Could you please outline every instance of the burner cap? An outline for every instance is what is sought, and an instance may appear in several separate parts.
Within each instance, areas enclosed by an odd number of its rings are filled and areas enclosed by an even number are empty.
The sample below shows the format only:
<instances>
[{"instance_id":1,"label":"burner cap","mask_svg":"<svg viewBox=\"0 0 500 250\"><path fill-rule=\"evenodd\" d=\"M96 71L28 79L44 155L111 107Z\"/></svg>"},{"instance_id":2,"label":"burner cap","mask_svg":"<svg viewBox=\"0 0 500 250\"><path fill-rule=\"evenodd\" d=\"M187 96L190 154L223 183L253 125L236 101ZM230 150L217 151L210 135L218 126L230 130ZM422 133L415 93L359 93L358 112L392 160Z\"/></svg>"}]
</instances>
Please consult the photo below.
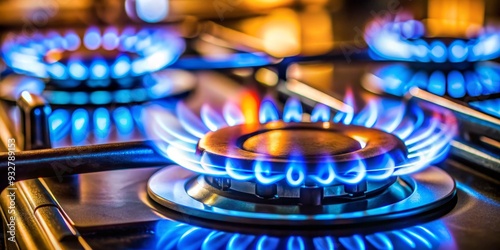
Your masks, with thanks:
<instances>
[{"instance_id":1,"label":"burner cap","mask_svg":"<svg viewBox=\"0 0 500 250\"><path fill-rule=\"evenodd\" d=\"M322 165L331 162L335 162L336 173L340 174L348 172L360 159L364 160L368 171L370 168L370 164L374 162L381 162L383 157L390 157L398 163L404 161L406 156L406 147L402 141L394 135L375 129L351 125L347 125L329 122L317 123L299 123L272 122L264 124L245 124L222 128L216 131L208 133L200 140L198 148L200 152L203 152L210 162L217 164L230 160L234 168L251 171L255 160L259 158L260 162L273 164L273 172L286 172L290 162L300 162L307 167L306 172L317 172Z\"/></svg>"}]
</instances>

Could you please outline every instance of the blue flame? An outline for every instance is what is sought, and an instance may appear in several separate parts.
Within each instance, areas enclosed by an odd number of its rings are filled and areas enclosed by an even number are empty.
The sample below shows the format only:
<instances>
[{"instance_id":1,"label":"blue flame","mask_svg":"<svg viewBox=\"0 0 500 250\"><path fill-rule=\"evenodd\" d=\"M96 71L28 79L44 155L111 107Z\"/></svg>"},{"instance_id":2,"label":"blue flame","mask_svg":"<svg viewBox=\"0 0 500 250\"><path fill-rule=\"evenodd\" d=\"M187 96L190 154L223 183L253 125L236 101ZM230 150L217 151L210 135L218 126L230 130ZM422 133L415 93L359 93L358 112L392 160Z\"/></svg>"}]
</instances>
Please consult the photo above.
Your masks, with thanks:
<instances>
[{"instance_id":1,"label":"blue flame","mask_svg":"<svg viewBox=\"0 0 500 250\"><path fill-rule=\"evenodd\" d=\"M481 61L494 59L500 56L500 34L498 29L487 28L483 28L477 37L466 41L458 39L454 41L448 46L441 41L436 39L429 44L424 40L425 30L423 23L415 20L399 21L390 21L377 19L367 25L364 36L374 60L385 59L400 61L412 61L427 62L431 61L441 63L448 61L453 63L457 63L467 61Z\"/></svg>"},{"instance_id":2,"label":"blue flame","mask_svg":"<svg viewBox=\"0 0 500 250\"><path fill-rule=\"evenodd\" d=\"M157 29L141 29L136 32L133 28L126 28L120 33L116 27L106 27L102 33L99 27L89 27L81 37L74 30L69 30L63 35L53 30L44 35L40 33L35 33L31 39L26 39L20 35L13 35L11 39L6 39L2 45L2 54L7 65L17 72L41 78L51 77L52 79L61 80L73 79L77 80L113 78L122 78L129 75L137 76L163 69L178 59L185 46L183 40L169 31ZM107 62L98 56L84 61L79 58L79 52L71 53L66 60L50 61L50 57L46 58L47 53L54 51L58 52L88 50L97 50L101 49L108 50L117 50L121 55ZM100 52L91 52L95 54Z\"/></svg>"},{"instance_id":3,"label":"blue flame","mask_svg":"<svg viewBox=\"0 0 500 250\"><path fill-rule=\"evenodd\" d=\"M149 78L144 77L142 86L138 86L130 89L108 90L101 90L85 92L79 91L47 90L43 91L44 96L50 103L64 105L68 104L81 105L91 104L96 105L101 105L115 103L146 102L145 101L157 100L170 96L173 89L173 82L164 77L156 79L155 77ZM109 83L108 81L93 81L86 84L95 87L107 87ZM152 82L146 83L146 79L153 79ZM37 93L42 92L42 91L37 91Z\"/></svg>"},{"instance_id":4,"label":"blue flame","mask_svg":"<svg viewBox=\"0 0 500 250\"><path fill-rule=\"evenodd\" d=\"M105 60L101 59L95 59L90 66L91 71L91 75L90 78L97 79L103 79L108 78L109 73L109 69L107 64Z\"/></svg>"},{"instance_id":5,"label":"blue flame","mask_svg":"<svg viewBox=\"0 0 500 250\"><path fill-rule=\"evenodd\" d=\"M149 23L155 23L165 19L168 13L169 9L169 0L136 0L136 8L137 16L142 20Z\"/></svg>"},{"instance_id":6,"label":"blue flame","mask_svg":"<svg viewBox=\"0 0 500 250\"><path fill-rule=\"evenodd\" d=\"M303 161L301 161L298 158L296 162L293 158L289 164L288 168L286 172L286 178L288 183L292 186L297 186L302 185L305 179L305 169L303 165Z\"/></svg>"},{"instance_id":7,"label":"blue flame","mask_svg":"<svg viewBox=\"0 0 500 250\"><path fill-rule=\"evenodd\" d=\"M327 106L322 104L317 104L319 105L316 105L311 114L311 122L320 122L318 121L326 122L330 120L331 111L330 110Z\"/></svg>"},{"instance_id":8,"label":"blue flame","mask_svg":"<svg viewBox=\"0 0 500 250\"><path fill-rule=\"evenodd\" d=\"M176 110L176 114L178 115L180 124L191 134L199 138L201 138L209 131L203 123L196 115L192 114L188 107L186 107L184 103L181 102L177 105Z\"/></svg>"},{"instance_id":9,"label":"blue flame","mask_svg":"<svg viewBox=\"0 0 500 250\"><path fill-rule=\"evenodd\" d=\"M65 65L59 62L52 63L54 64L49 65L48 70L50 76L54 78L66 78L68 77L68 73Z\"/></svg>"},{"instance_id":10,"label":"blue flame","mask_svg":"<svg viewBox=\"0 0 500 250\"><path fill-rule=\"evenodd\" d=\"M457 41L454 41L450 44L448 54L449 52L449 58L451 62L461 62L466 60L468 52L469 47L468 49L466 42L459 40L455 40Z\"/></svg>"},{"instance_id":11,"label":"blue flame","mask_svg":"<svg viewBox=\"0 0 500 250\"><path fill-rule=\"evenodd\" d=\"M373 73L373 77L363 83L369 90L380 90L387 93L398 96L403 96L413 87L418 87L440 96L448 95L453 98L463 98L466 94L473 97L483 95L487 95L500 93L500 65L493 62L483 62L475 65L474 71L467 71L463 72L455 70L451 71L446 75L441 71L437 70L432 72L428 78L424 71L413 71L405 65L397 64L381 67Z\"/></svg>"},{"instance_id":12,"label":"blue flame","mask_svg":"<svg viewBox=\"0 0 500 250\"><path fill-rule=\"evenodd\" d=\"M90 50L94 50L98 49L101 45L101 40L102 40L100 32L98 28L96 27L90 27L86 32L83 39L83 42L86 48Z\"/></svg>"},{"instance_id":13,"label":"blue flame","mask_svg":"<svg viewBox=\"0 0 500 250\"><path fill-rule=\"evenodd\" d=\"M424 248L429 249L446 248L454 245L454 241L450 233L444 224L440 221L435 221L420 225L394 230L383 231L367 234L357 234L342 236L338 236L334 234L313 237L304 235L296 235L274 236L262 234L246 234L222 231L199 227L169 220L159 220L156 225L155 231L156 239L155 249L225 249L229 250L246 249L267 249L271 250L280 249L333 249L337 248L348 249L377 249Z\"/></svg>"},{"instance_id":14,"label":"blue flame","mask_svg":"<svg viewBox=\"0 0 500 250\"><path fill-rule=\"evenodd\" d=\"M446 85L445 75L440 71L435 71L430 75L428 87L429 92L433 93L437 95L442 96L445 94L446 89Z\"/></svg>"},{"instance_id":15,"label":"blue flame","mask_svg":"<svg viewBox=\"0 0 500 250\"><path fill-rule=\"evenodd\" d=\"M341 175L337 175L337 179L343 182L344 183L350 184L354 184L358 183L363 180L364 180L367 173L365 164L363 160L359 159L353 163L351 167L348 171Z\"/></svg>"},{"instance_id":16,"label":"blue flame","mask_svg":"<svg viewBox=\"0 0 500 250\"><path fill-rule=\"evenodd\" d=\"M228 175L229 176L233 179L243 181L254 179L254 177L253 173L249 172L240 171L232 164L230 159L229 158L226 162L226 167L225 169Z\"/></svg>"},{"instance_id":17,"label":"blue flame","mask_svg":"<svg viewBox=\"0 0 500 250\"><path fill-rule=\"evenodd\" d=\"M117 48L119 44L119 40L118 33L117 29L113 27L109 27L105 32L102 37L102 47L107 50L113 50Z\"/></svg>"},{"instance_id":18,"label":"blue flame","mask_svg":"<svg viewBox=\"0 0 500 250\"><path fill-rule=\"evenodd\" d=\"M74 59L69 61L68 66L70 74L70 75L73 79L82 80L86 79L88 76L88 70L85 64L82 62L76 59Z\"/></svg>"},{"instance_id":19,"label":"blue flame","mask_svg":"<svg viewBox=\"0 0 500 250\"><path fill-rule=\"evenodd\" d=\"M227 122L229 126L232 126L244 123L245 118L239 108L235 105L231 103L226 103L228 104L224 105L223 112L224 118Z\"/></svg>"},{"instance_id":20,"label":"blue flame","mask_svg":"<svg viewBox=\"0 0 500 250\"><path fill-rule=\"evenodd\" d=\"M300 122L302 118L302 106L299 100L295 98L289 98L285 104L283 115L283 120L286 122Z\"/></svg>"},{"instance_id":21,"label":"blue flame","mask_svg":"<svg viewBox=\"0 0 500 250\"><path fill-rule=\"evenodd\" d=\"M331 185L330 184L334 181L336 176L334 168L334 162L330 160L325 163L321 163L322 166L319 171L316 175L310 175L309 178L323 186Z\"/></svg>"},{"instance_id":22,"label":"blue flame","mask_svg":"<svg viewBox=\"0 0 500 250\"><path fill-rule=\"evenodd\" d=\"M94 119L93 117L94 123L94 129L96 137L101 138L105 138L109 135L111 122L110 123L110 118L109 111L105 108L99 108L94 111Z\"/></svg>"},{"instance_id":23,"label":"blue flame","mask_svg":"<svg viewBox=\"0 0 500 250\"><path fill-rule=\"evenodd\" d=\"M72 130L71 132L73 141L76 143L80 143L86 138L89 125L88 123L89 119L89 117L88 112L84 109L78 109L73 112L72 117Z\"/></svg>"},{"instance_id":24,"label":"blue flame","mask_svg":"<svg viewBox=\"0 0 500 250\"><path fill-rule=\"evenodd\" d=\"M272 121L279 120L279 116L278 111L276 107L272 101L270 100L265 99L262 103L260 108L259 117L259 121L262 123L266 123Z\"/></svg>"},{"instance_id":25,"label":"blue flame","mask_svg":"<svg viewBox=\"0 0 500 250\"><path fill-rule=\"evenodd\" d=\"M159 107L150 110L144 118L153 117L151 125L145 128L149 136L160 139L158 149L182 166L194 171L208 175L225 176L239 180L254 180L263 184L271 184L284 179L290 186L299 186L307 181L311 181L318 185L326 186L336 182L354 184L366 179L373 180L383 180L395 175L408 174L423 169L433 162L441 159L448 151L450 142L456 131L456 121L451 112L446 110L434 107L420 106L412 102L406 104L390 99L383 99L376 101L371 99L359 114L353 110L345 113L339 112L333 118L333 122L351 124L379 129L398 136L407 146L409 154L406 161L395 160L398 156L382 157L376 168L371 162L369 172L363 159L354 160L348 165L344 164L342 172L335 172L335 162L326 157L316 172L307 172L299 152L293 153L287 164L286 170L277 170L265 156L255 158L252 170L241 168L229 158L224 163L212 162L205 153L196 154L198 141L209 131L215 131L225 127L245 123L244 116L236 110L236 105L225 105L222 116L216 110L207 105L202 106L200 114L201 119L192 113L184 104L180 103L176 109L176 115ZM259 118L262 124L279 119L279 112L273 102L269 99L264 99L261 104ZM283 117L288 116L288 122L305 121L297 100L292 99L286 103ZM314 108L310 119L327 121L329 111L322 106ZM357 136L352 136L363 148L369 143L368 139ZM354 103L352 93L347 93L345 103L350 104ZM378 113L379 110L386 110L382 113Z\"/></svg>"},{"instance_id":26,"label":"blue flame","mask_svg":"<svg viewBox=\"0 0 500 250\"><path fill-rule=\"evenodd\" d=\"M216 111L209 106L208 105L204 105L201 109L201 113L200 114L203 121L207 126L210 130L215 131L226 126L227 126L227 124L223 118L223 117L219 115Z\"/></svg>"},{"instance_id":27,"label":"blue flame","mask_svg":"<svg viewBox=\"0 0 500 250\"><path fill-rule=\"evenodd\" d=\"M498 99L493 99L482 101L477 101L469 103L472 107L481 111L487 113L496 117L500 118L500 98L496 98Z\"/></svg>"},{"instance_id":28,"label":"blue flame","mask_svg":"<svg viewBox=\"0 0 500 250\"><path fill-rule=\"evenodd\" d=\"M261 161L263 160L256 159L254 166L255 177L259 183L266 184L271 184L283 179L286 176L283 174L273 174L271 173L272 169L272 166L267 162Z\"/></svg>"},{"instance_id":29,"label":"blue flame","mask_svg":"<svg viewBox=\"0 0 500 250\"><path fill-rule=\"evenodd\" d=\"M49 124L51 139L54 141L58 141L62 139L70 130L71 126L70 125L70 116L68 112L68 111L59 109L61 110L54 110L49 117Z\"/></svg>"},{"instance_id":30,"label":"blue flame","mask_svg":"<svg viewBox=\"0 0 500 250\"><path fill-rule=\"evenodd\" d=\"M130 71L131 70L130 59L128 56L124 55L120 55L112 66L112 77L117 78L125 77Z\"/></svg>"},{"instance_id":31,"label":"blue flame","mask_svg":"<svg viewBox=\"0 0 500 250\"><path fill-rule=\"evenodd\" d=\"M456 98L461 98L465 96L465 80L463 74L457 71L451 71L448 75L447 83L448 87L448 93L451 97Z\"/></svg>"},{"instance_id":32,"label":"blue flame","mask_svg":"<svg viewBox=\"0 0 500 250\"><path fill-rule=\"evenodd\" d=\"M65 145L65 141L60 141L65 138L70 138L75 144L82 144L90 132L94 132L92 134L98 142L109 139L109 136L114 129L116 129L118 138L128 139L127 137L139 124L135 124L143 121L138 117L142 114L136 110L137 106L127 107L122 106L114 109L110 107L100 107L90 112L82 108L71 111L64 109L57 109L52 112L49 117L49 132L52 140L59 146Z\"/></svg>"},{"instance_id":33,"label":"blue flame","mask_svg":"<svg viewBox=\"0 0 500 250\"><path fill-rule=\"evenodd\" d=\"M80 47L81 43L80 38L75 32L70 30L64 36L65 41L66 41L64 49L71 51L77 50Z\"/></svg>"}]
</instances>

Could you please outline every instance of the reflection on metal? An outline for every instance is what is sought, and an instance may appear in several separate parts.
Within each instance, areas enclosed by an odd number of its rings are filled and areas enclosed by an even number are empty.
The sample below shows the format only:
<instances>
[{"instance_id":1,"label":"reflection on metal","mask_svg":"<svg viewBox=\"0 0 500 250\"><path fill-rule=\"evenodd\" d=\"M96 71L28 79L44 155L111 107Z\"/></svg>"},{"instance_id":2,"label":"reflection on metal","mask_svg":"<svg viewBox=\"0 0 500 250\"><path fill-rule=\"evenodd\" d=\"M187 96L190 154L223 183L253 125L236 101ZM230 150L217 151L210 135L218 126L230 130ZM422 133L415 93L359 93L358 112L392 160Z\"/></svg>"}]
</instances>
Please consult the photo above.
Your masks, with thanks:
<instances>
[{"instance_id":1,"label":"reflection on metal","mask_svg":"<svg viewBox=\"0 0 500 250\"><path fill-rule=\"evenodd\" d=\"M454 155L458 156L471 162L475 162L481 166L500 173L500 155L489 152L486 150L475 144L471 146L467 142L457 139L451 142L452 147L451 152Z\"/></svg>"},{"instance_id":2,"label":"reflection on metal","mask_svg":"<svg viewBox=\"0 0 500 250\"><path fill-rule=\"evenodd\" d=\"M285 83L286 88L290 91L296 94L301 96L305 96L314 101L318 103L321 103L333 109L346 113L352 113L354 108L337 99L329 95L311 87L308 85L299 81L291 79Z\"/></svg>"},{"instance_id":3,"label":"reflection on metal","mask_svg":"<svg viewBox=\"0 0 500 250\"><path fill-rule=\"evenodd\" d=\"M455 102L420 89L416 87L410 89L410 93L413 97L430 102L462 114L474 117L482 120L492 124L495 126L500 126L500 119L493 117L473 109L459 104Z\"/></svg>"},{"instance_id":4,"label":"reflection on metal","mask_svg":"<svg viewBox=\"0 0 500 250\"><path fill-rule=\"evenodd\" d=\"M314 237L297 234L284 236L280 236L261 234L249 234L230 232L195 226L179 222L167 220L159 220L156 226L155 232L157 239L156 249L225 249L229 250L244 249L267 249L271 250L278 249L296 250L311 249L427 249L448 249L455 248L454 240L445 225L438 221L400 229L365 234L341 235L323 233L323 235Z\"/></svg>"}]
</instances>

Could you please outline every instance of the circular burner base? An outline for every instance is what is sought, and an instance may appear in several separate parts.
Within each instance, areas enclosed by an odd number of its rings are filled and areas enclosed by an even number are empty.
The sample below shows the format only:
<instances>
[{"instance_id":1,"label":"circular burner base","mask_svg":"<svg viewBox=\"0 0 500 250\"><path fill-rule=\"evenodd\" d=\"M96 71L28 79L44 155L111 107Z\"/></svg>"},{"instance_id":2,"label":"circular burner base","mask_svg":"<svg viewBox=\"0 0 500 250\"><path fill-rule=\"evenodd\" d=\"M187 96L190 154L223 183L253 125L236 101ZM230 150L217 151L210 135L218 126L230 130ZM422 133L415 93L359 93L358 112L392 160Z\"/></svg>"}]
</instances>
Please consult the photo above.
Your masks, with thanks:
<instances>
[{"instance_id":1,"label":"circular burner base","mask_svg":"<svg viewBox=\"0 0 500 250\"><path fill-rule=\"evenodd\" d=\"M168 208L178 212L206 219L228 222L261 225L290 226L315 225L349 225L390 220L415 215L429 211L441 206L452 199L455 194L455 182L447 173L436 167L430 167L424 171L410 176L402 176L380 193L354 198L350 200L341 200L320 205L277 204L276 198L268 200L264 199L257 201L249 199L241 199L232 195L226 195L221 191L215 193L212 186L200 181L199 174L190 171L178 166L172 166L160 170L151 177L148 183L148 194L156 202Z\"/></svg>"}]
</instances>

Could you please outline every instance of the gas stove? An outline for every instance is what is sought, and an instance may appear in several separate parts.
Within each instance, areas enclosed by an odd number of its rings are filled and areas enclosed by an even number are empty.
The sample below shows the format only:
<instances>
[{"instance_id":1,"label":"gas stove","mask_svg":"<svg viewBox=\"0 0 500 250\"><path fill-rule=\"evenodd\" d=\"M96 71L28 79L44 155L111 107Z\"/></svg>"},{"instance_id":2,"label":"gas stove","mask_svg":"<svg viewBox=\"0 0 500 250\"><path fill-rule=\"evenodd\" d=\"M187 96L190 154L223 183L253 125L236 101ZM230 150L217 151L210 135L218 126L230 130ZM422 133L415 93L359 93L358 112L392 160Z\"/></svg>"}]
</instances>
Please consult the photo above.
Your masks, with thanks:
<instances>
[{"instance_id":1,"label":"gas stove","mask_svg":"<svg viewBox=\"0 0 500 250\"><path fill-rule=\"evenodd\" d=\"M343 1L259 3L214 1L214 12L187 8L179 0L152 8L143 1L125 1L122 14L133 20L109 25L79 25L85 28L63 27L43 28L29 35L13 30L2 39L3 62L0 85L0 104L2 194L3 243L7 249L416 249L495 249L500 243L499 235L500 103L499 29L472 16L455 22L439 20L437 8L442 1L428 1L429 17L420 19L408 14L411 10L419 17L421 3L405 4L405 11L379 16ZM345 13L369 13L374 17L356 19L352 27L366 27L353 40L346 31L333 24L349 22ZM484 2L467 1L472 11L484 10ZM363 3L367 9L385 8L385 4ZM454 3L451 9L467 11Z\"/></svg>"}]
</instances>

